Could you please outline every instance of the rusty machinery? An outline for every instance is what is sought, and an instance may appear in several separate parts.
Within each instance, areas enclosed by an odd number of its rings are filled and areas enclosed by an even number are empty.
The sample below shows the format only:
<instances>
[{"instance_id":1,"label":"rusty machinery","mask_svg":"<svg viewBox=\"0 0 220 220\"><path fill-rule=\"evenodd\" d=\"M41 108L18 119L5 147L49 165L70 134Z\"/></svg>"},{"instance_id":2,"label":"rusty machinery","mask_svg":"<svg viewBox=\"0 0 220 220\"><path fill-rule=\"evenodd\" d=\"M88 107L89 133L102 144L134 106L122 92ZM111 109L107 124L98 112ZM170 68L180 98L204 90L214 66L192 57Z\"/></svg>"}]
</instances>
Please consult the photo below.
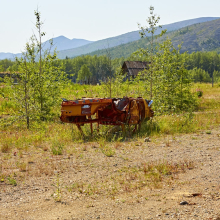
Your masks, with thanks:
<instances>
[{"instance_id":1,"label":"rusty machinery","mask_svg":"<svg viewBox=\"0 0 220 220\"><path fill-rule=\"evenodd\" d=\"M154 113L150 107L150 105L153 103L140 97L138 98L130 98L126 97L122 98L84 98L77 100L73 100L75 101L63 99L62 103L61 112L61 116L60 118L62 122L69 123L75 123L82 134L81 126L89 122L91 129L91 134L93 131L92 123L97 123L99 129L99 124L108 125L118 125L122 126L122 130L125 131L125 125L135 125L134 132L137 128L137 125L139 125L145 120L143 119L148 119L153 116Z\"/></svg>"}]
</instances>

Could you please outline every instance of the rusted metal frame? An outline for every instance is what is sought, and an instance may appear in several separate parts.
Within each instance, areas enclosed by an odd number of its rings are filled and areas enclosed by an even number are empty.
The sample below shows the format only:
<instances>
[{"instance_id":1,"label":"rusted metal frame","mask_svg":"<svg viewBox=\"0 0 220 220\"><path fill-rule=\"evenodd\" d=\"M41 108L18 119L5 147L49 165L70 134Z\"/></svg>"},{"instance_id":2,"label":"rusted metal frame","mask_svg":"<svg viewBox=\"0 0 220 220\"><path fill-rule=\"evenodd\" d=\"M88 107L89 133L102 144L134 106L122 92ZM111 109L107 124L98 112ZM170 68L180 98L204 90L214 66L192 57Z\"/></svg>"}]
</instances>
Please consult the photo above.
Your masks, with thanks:
<instances>
[{"instance_id":1,"label":"rusted metal frame","mask_svg":"<svg viewBox=\"0 0 220 220\"><path fill-rule=\"evenodd\" d=\"M86 119L86 121L75 122L71 122L69 123L82 124L95 123L99 122L99 119L89 119L91 120Z\"/></svg>"},{"instance_id":2,"label":"rusted metal frame","mask_svg":"<svg viewBox=\"0 0 220 220\"><path fill-rule=\"evenodd\" d=\"M141 119L140 116L139 117L138 130L139 132L141 128L141 124L145 117L145 107L143 99L141 97L141 99L136 101L138 102L139 115L141 115ZM144 109L141 109L141 105L142 107Z\"/></svg>"},{"instance_id":3,"label":"rusted metal frame","mask_svg":"<svg viewBox=\"0 0 220 220\"><path fill-rule=\"evenodd\" d=\"M82 136L84 136L84 134L82 130L80 125L78 124L76 124L76 125Z\"/></svg>"},{"instance_id":4,"label":"rusted metal frame","mask_svg":"<svg viewBox=\"0 0 220 220\"><path fill-rule=\"evenodd\" d=\"M118 125L125 124L125 123L117 121L116 122L112 122L112 120L110 119L104 119L106 120L100 119L94 119L92 120L85 121L79 122L67 122L70 123L77 124L81 125L95 123L102 124L106 125L104 124L114 125Z\"/></svg>"},{"instance_id":5,"label":"rusted metal frame","mask_svg":"<svg viewBox=\"0 0 220 220\"><path fill-rule=\"evenodd\" d=\"M139 103L143 100L138 100L137 98L136 102L138 107L139 115L139 119L138 124L135 124L135 126L132 132L133 134L138 130L139 132L141 127L141 123L142 121L140 119L140 113L141 115L140 107L141 103ZM144 109L145 111L145 108L143 104ZM134 99L131 100L131 101L132 102ZM130 109L129 107L129 111L130 113Z\"/></svg>"},{"instance_id":6,"label":"rusted metal frame","mask_svg":"<svg viewBox=\"0 0 220 220\"><path fill-rule=\"evenodd\" d=\"M125 127L126 123L129 127L129 131L130 129L131 121L131 104L134 100L137 105L139 115L135 115L140 118L139 119L135 125L135 127L133 131L133 134L137 129L137 124L139 128L140 131L141 123L146 117L145 116L145 106L144 101L146 101L142 98L140 97L136 99L132 98L112 99L110 102L105 102L105 104L101 106L97 106L97 108L90 113L92 113L96 114L96 119L92 119L91 116L93 114L84 114L80 116L70 116L71 118L68 119L69 116L66 116L62 117L61 115L61 119L63 122L74 123L76 124L80 132L82 133L82 131L81 126L85 124L90 123L91 135L93 131L92 123L97 123L97 131L99 131L99 124L108 125L118 125L122 127L122 131L125 132ZM86 103L86 100L83 100L83 103L79 103L78 101L74 101L74 103L64 102L61 104L66 105L70 104L70 106L79 105L84 105L86 104L91 106L93 101L93 98L91 102L89 99L90 103ZM106 99L100 100L95 100L94 104L96 102L98 102L103 103ZM116 105L115 101L119 100L118 105ZM112 109L106 109L109 105ZM102 115L99 115L99 111L100 113ZM119 106L122 105L121 107Z\"/></svg>"}]
</instances>

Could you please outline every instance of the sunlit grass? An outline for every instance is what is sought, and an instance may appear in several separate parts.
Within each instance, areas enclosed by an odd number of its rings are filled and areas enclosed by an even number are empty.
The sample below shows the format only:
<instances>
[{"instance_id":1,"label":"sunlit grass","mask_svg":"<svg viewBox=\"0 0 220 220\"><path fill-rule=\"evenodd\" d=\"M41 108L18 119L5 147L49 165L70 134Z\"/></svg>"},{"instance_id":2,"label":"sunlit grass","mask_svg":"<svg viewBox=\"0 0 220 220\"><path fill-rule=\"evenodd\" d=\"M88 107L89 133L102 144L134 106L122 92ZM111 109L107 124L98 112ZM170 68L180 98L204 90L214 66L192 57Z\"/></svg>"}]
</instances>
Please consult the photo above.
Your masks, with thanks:
<instances>
[{"instance_id":1,"label":"sunlit grass","mask_svg":"<svg viewBox=\"0 0 220 220\"><path fill-rule=\"evenodd\" d=\"M200 89L203 91L203 95L200 99L200 102L199 111L209 111L216 112L220 111L220 87L218 84L214 84L213 88L212 85L213 84L199 83L195 83L197 84L193 84L193 88L192 89L194 93L198 87Z\"/></svg>"},{"instance_id":2,"label":"sunlit grass","mask_svg":"<svg viewBox=\"0 0 220 220\"><path fill-rule=\"evenodd\" d=\"M2 96L0 97L1 109L1 125L5 120L10 122L4 126L1 126L1 130L0 137L4 139L4 149L10 149L14 147L19 148L28 148L28 146L39 146L56 141L67 144L71 142L98 141L102 139L113 141L117 141L118 137L108 133L112 126L101 126L101 132L97 133L95 128L93 136L92 138L90 134L90 129L88 125L83 126L84 139L78 131L75 125L60 123L59 118L60 106L57 106L55 110L57 117L54 121L44 122L32 122L30 131L25 128L25 121L11 121L7 119L11 119L10 115L16 111L16 108L10 100ZM200 84L198 83L193 85L192 91L195 92L198 87L203 91L203 95L200 99L199 108L197 112L185 112L174 114L156 116L151 120L146 123L143 123L141 131L138 135L140 137L148 135L159 135L166 134L185 133L196 132L200 130L209 130L218 125L220 121L219 113L220 111L220 88L215 84L213 88L210 84ZM83 97L104 97L105 95L101 85L94 86L90 85L85 85L71 84L63 90L62 97L69 99L75 99ZM129 95L134 95L134 88L130 85L130 91ZM121 97L123 97L123 92L125 92L126 88L122 88L122 92ZM6 95L9 88L1 87L2 90L7 90ZM117 132L119 136L122 135L122 132ZM7 117L3 114L8 113ZM129 86L129 85L124 85L124 87Z\"/></svg>"}]
</instances>

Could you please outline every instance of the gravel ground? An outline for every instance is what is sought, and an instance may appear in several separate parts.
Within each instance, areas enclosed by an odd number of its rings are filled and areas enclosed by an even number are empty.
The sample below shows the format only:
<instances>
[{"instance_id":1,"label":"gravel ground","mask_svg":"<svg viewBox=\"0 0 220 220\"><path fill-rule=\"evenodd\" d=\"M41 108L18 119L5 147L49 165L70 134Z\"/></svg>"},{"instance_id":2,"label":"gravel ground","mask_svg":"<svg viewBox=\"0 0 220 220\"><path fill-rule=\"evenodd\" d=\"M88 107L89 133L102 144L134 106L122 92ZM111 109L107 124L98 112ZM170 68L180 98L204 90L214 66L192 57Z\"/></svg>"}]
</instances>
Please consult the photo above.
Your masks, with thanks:
<instances>
[{"instance_id":1,"label":"gravel ground","mask_svg":"<svg viewBox=\"0 0 220 220\"><path fill-rule=\"evenodd\" d=\"M91 219L211 219L220 220L220 128L212 130L210 135L205 132L196 134L182 135L173 137L169 136L161 138L153 139L149 142L144 142L144 140L132 141L128 141L114 145L115 153L112 157L108 157L100 151L98 143L87 143L75 146L76 153L57 156L53 156L48 152L44 152L40 153L33 150L24 155L23 159L28 161L28 167L25 172L13 171L23 176L22 181L17 181L17 185L13 186L5 182L0 182L0 219ZM119 181L113 177L119 174L124 167L130 168L139 167L145 162L157 163L159 161L164 161L175 164L179 164L183 162L191 162L192 166L182 172L177 173L171 177L165 177L157 186L149 185L144 186L130 190L125 188L121 189L116 193L111 193L107 188L113 186L114 181ZM69 187L76 183L81 183L95 185L96 189L86 193L82 187L78 186L78 190ZM14 162L18 156L13 155L11 159L5 160L3 152L0 156L2 164ZM58 190L57 182L61 189L61 202L57 197L53 197Z\"/></svg>"}]
</instances>

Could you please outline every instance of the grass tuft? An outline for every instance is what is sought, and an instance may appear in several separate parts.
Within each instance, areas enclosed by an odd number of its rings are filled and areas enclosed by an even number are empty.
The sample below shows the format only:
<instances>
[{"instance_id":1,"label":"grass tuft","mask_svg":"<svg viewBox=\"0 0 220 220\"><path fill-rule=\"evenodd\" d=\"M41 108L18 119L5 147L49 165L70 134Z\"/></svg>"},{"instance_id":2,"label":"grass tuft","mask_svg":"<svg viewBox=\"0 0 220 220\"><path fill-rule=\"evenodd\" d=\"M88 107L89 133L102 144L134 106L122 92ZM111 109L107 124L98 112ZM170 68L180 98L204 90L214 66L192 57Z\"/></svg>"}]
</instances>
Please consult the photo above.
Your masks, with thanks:
<instances>
[{"instance_id":1,"label":"grass tuft","mask_svg":"<svg viewBox=\"0 0 220 220\"><path fill-rule=\"evenodd\" d=\"M108 157L113 157L115 154L115 150L113 148L109 146L106 146L101 149L101 150L104 155Z\"/></svg>"},{"instance_id":2,"label":"grass tuft","mask_svg":"<svg viewBox=\"0 0 220 220\"><path fill-rule=\"evenodd\" d=\"M52 145L51 150L53 155L62 155L63 153L63 148L64 148L63 144L58 141L54 141L54 143Z\"/></svg>"},{"instance_id":3,"label":"grass tuft","mask_svg":"<svg viewBox=\"0 0 220 220\"><path fill-rule=\"evenodd\" d=\"M4 153L9 153L10 152L12 148L10 144L6 142L2 144L4 145L1 146L1 152Z\"/></svg>"}]
</instances>

